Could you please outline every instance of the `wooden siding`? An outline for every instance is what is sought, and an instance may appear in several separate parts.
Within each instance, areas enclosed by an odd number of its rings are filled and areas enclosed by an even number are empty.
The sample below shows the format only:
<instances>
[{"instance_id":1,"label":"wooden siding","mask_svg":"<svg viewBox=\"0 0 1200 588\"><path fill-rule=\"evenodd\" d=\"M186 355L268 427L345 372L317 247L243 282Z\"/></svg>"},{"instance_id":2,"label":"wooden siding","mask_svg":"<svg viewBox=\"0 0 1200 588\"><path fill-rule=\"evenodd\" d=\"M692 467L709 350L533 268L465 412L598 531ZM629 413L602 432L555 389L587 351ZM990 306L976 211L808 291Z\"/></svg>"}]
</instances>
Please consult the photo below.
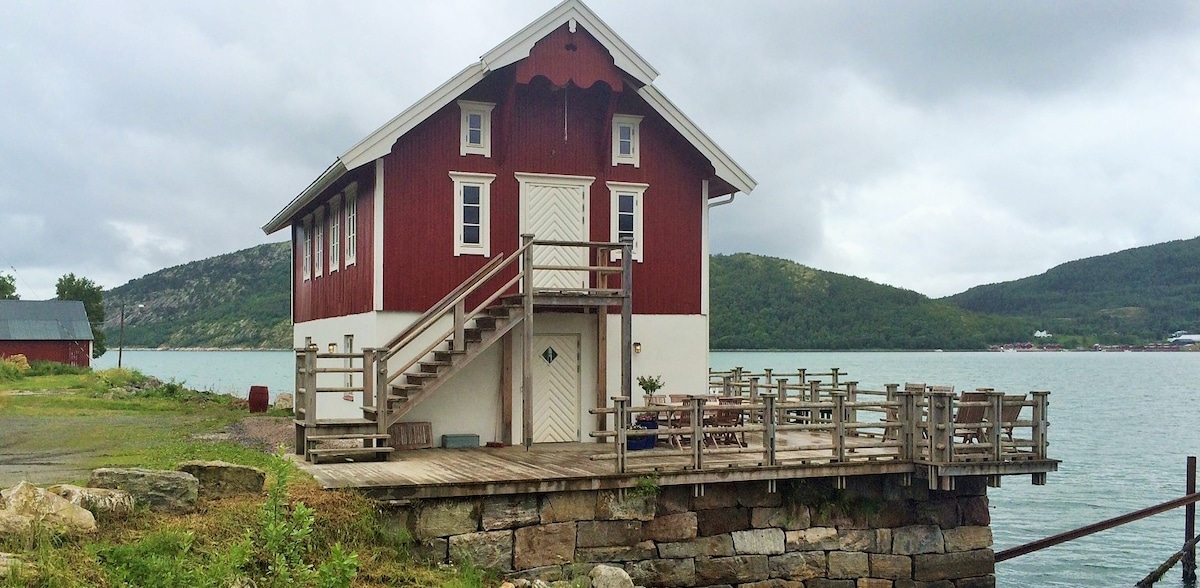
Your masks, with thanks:
<instances>
[{"instance_id":1,"label":"wooden siding","mask_svg":"<svg viewBox=\"0 0 1200 588\"><path fill-rule=\"evenodd\" d=\"M90 341L0 341L0 357L22 354L30 361L49 361L78 366L90 366Z\"/></svg>"},{"instance_id":2,"label":"wooden siding","mask_svg":"<svg viewBox=\"0 0 1200 588\"><path fill-rule=\"evenodd\" d=\"M624 77L605 52L603 65L610 71L599 71L596 52L604 49L581 28L573 35L560 28L535 48L536 59L495 72L461 98L498 104L492 113L492 157L459 154L459 108L455 102L443 108L399 140L385 159L384 243L384 309L422 312L488 260L481 256L453 256L454 193L449 171L496 174L490 190L490 253L511 252L519 246L520 218L520 186L514 174L520 172L595 177L589 196L591 240L610 241L610 193L605 181L647 183L643 210L644 261L634 269L634 312L641 314L699 314L701 304L703 180L713 177L712 166L632 91L615 92L609 82ZM611 166L611 118L613 113L643 115L640 131L641 167ZM574 70L546 56L569 36L575 44L581 70ZM574 83L561 87L551 81L566 78L592 84L584 90ZM540 64L547 68L548 77L529 68Z\"/></svg>"},{"instance_id":3,"label":"wooden siding","mask_svg":"<svg viewBox=\"0 0 1200 588\"><path fill-rule=\"evenodd\" d=\"M313 264L318 254L322 256L322 274L306 280L303 276L304 252L303 218L313 213L314 207L307 210L292 227L293 257L293 321L300 322L367 312L373 310L373 261L372 252L374 217L374 166L365 166L333 187L317 201L325 208L325 226L321 252L314 251ZM352 182L357 182L357 240L355 265L344 266L345 250L341 251L342 264L336 272L330 272L329 257L328 205L330 198L345 189ZM345 243L345 226L340 229L341 241ZM341 219L345 218L345 202L341 207Z\"/></svg>"}]
</instances>

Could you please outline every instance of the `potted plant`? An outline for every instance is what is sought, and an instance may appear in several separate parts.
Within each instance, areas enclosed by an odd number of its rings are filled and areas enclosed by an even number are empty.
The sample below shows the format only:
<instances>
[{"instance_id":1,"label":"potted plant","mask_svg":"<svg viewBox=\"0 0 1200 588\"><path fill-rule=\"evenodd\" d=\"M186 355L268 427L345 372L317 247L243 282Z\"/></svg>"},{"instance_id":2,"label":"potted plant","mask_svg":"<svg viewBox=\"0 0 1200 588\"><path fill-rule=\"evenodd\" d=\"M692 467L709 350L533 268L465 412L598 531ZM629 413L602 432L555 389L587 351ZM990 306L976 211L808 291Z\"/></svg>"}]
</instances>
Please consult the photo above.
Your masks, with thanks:
<instances>
[{"instance_id":1,"label":"potted plant","mask_svg":"<svg viewBox=\"0 0 1200 588\"><path fill-rule=\"evenodd\" d=\"M664 386L661 376L639 376L636 380L646 397L645 405L649 406L649 397ZM654 413L641 413L636 416L632 430L658 429L658 415ZM657 441L657 435L642 437L627 440L628 449L632 450L653 448Z\"/></svg>"},{"instance_id":2,"label":"potted plant","mask_svg":"<svg viewBox=\"0 0 1200 588\"><path fill-rule=\"evenodd\" d=\"M664 386L661 376L638 376L637 381L640 388L642 388L644 394L648 396L653 394Z\"/></svg>"}]
</instances>

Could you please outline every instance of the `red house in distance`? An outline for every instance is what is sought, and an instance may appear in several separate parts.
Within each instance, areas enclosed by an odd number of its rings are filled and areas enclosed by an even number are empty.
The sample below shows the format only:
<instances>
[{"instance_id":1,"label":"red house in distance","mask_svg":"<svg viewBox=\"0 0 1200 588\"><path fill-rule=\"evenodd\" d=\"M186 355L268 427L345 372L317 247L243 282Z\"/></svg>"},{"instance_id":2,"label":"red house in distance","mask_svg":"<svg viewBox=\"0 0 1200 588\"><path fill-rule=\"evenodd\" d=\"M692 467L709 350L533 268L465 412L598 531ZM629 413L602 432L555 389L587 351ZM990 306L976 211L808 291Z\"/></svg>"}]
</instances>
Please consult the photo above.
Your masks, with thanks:
<instances>
[{"instance_id":1,"label":"red house in distance","mask_svg":"<svg viewBox=\"0 0 1200 588\"><path fill-rule=\"evenodd\" d=\"M268 234L290 229L292 239L294 343L349 366L340 373L321 371L310 395L298 379L297 433L374 431L381 438L406 423L429 423L429 435L464 434L502 443L587 442L596 422L587 412L625 390L636 375L661 375L668 393L706 391L708 358L708 224L710 208L754 189L755 181L652 85L658 73L582 2L566 0L496 47L343 154L262 228ZM629 242L630 260L623 259L620 242Z\"/></svg>"},{"instance_id":2,"label":"red house in distance","mask_svg":"<svg viewBox=\"0 0 1200 588\"><path fill-rule=\"evenodd\" d=\"M29 361L48 361L86 367L91 365L93 335L83 303L78 301L49 300L45 301L0 300L0 358L21 354Z\"/></svg>"}]
</instances>

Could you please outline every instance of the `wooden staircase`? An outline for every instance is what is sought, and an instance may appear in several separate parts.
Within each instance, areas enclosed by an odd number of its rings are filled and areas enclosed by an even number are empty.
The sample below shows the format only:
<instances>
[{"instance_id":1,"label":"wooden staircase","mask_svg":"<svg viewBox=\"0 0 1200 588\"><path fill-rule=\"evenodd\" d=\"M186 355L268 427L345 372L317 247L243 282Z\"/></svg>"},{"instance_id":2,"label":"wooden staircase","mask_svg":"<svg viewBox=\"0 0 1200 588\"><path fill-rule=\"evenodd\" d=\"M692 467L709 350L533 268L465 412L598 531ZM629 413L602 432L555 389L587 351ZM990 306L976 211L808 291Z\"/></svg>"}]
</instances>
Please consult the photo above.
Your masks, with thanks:
<instances>
[{"instance_id":1,"label":"wooden staircase","mask_svg":"<svg viewBox=\"0 0 1200 588\"><path fill-rule=\"evenodd\" d=\"M318 347L309 341L305 348L297 349L297 380L295 400L296 453L313 462L385 459L402 444L404 449L432 445L428 429L401 443L396 436L400 420L519 324L524 326L523 336L527 348L533 335L531 323L535 297L533 270L583 271L595 276L599 287L568 292L557 290L550 294L566 301L545 299L538 303L576 305L588 300L596 307L622 304L623 325L629 322L632 243L534 242L532 235L522 235L522 246L510 255L498 254L382 348L363 349L361 353L318 353ZM316 397L322 393L359 393L363 395L362 418L318 419ZM533 245L586 248L594 254L594 265L575 266L534 266ZM349 382L360 378L361 386L318 386L318 375L327 384L331 374L350 374ZM523 405L531 405L532 379L527 372L522 385ZM622 288L607 289L607 274L622 273ZM609 266L610 252L623 249L621 267ZM472 310L465 307L467 298L482 299ZM318 366L318 362L333 360L341 363L332 367ZM531 351L525 348L522 361L528 362ZM532 421L527 409L523 423ZM501 274L510 267L509 277Z\"/></svg>"}]
</instances>

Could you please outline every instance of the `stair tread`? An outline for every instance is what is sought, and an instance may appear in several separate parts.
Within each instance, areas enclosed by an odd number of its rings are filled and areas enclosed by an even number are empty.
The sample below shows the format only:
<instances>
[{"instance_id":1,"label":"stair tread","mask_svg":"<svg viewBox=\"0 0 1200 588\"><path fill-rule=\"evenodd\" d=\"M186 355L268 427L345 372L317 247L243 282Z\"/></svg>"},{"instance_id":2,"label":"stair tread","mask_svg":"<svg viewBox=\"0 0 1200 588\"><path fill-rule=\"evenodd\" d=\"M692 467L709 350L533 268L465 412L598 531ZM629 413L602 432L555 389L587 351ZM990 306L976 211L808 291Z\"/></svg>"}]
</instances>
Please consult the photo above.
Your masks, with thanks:
<instances>
[{"instance_id":1,"label":"stair tread","mask_svg":"<svg viewBox=\"0 0 1200 588\"><path fill-rule=\"evenodd\" d=\"M329 435L310 435L305 438L308 441L342 440L365 439L386 439L391 437L387 434L371 433L365 433L361 434L351 434Z\"/></svg>"},{"instance_id":2,"label":"stair tread","mask_svg":"<svg viewBox=\"0 0 1200 588\"><path fill-rule=\"evenodd\" d=\"M319 428L323 426L336 427L336 426L375 425L375 421L363 418L346 418L344 419L324 419L316 421L313 428ZM297 418L294 423L302 426L306 426L306 421Z\"/></svg>"},{"instance_id":3,"label":"stair tread","mask_svg":"<svg viewBox=\"0 0 1200 588\"><path fill-rule=\"evenodd\" d=\"M315 448L307 450L309 454L320 455L341 455L358 454L381 453L389 453L394 451L393 447L370 447L369 448L359 447L325 448Z\"/></svg>"}]
</instances>

